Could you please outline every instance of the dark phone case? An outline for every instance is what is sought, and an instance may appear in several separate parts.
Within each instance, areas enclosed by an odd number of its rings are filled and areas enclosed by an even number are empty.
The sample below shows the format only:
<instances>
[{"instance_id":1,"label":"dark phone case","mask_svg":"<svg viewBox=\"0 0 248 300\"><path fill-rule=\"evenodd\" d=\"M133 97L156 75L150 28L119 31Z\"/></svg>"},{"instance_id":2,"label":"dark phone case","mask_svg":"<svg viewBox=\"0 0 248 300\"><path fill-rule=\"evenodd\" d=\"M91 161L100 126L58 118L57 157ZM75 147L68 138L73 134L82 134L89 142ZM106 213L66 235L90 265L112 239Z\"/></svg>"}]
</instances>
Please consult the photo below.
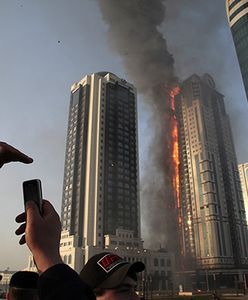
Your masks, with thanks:
<instances>
[{"instance_id":1,"label":"dark phone case","mask_svg":"<svg viewBox=\"0 0 248 300\"><path fill-rule=\"evenodd\" d=\"M38 179L31 179L33 180L24 181L23 184L23 188L24 204L26 207L26 202L29 201L34 201L37 205L41 214L42 214L42 196L41 181Z\"/></svg>"}]
</instances>

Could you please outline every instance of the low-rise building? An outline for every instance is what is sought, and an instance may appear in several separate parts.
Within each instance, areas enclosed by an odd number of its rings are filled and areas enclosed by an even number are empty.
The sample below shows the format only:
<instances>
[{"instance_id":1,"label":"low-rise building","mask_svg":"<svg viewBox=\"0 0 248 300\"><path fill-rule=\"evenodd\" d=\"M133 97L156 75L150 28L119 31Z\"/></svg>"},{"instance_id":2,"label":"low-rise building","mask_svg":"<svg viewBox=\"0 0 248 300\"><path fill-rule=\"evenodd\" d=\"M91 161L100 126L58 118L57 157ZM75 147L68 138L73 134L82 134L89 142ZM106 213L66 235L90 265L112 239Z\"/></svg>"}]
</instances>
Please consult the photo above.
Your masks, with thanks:
<instances>
[{"instance_id":1,"label":"low-rise building","mask_svg":"<svg viewBox=\"0 0 248 300\"><path fill-rule=\"evenodd\" d=\"M8 290L10 280L12 276L16 271L11 271L7 269L3 271L0 271L0 277L2 277L1 281L0 282L0 296L2 293L6 293Z\"/></svg>"},{"instance_id":2,"label":"low-rise building","mask_svg":"<svg viewBox=\"0 0 248 300\"><path fill-rule=\"evenodd\" d=\"M77 237L73 235L70 236L68 231L63 231L61 234L60 253L63 261L76 271L79 273L90 257L102 252L112 252L122 257L129 262L141 261L145 264L146 268L140 279L139 289L143 292L151 291L162 292L172 290L173 288L174 276L173 278L175 262L174 261L174 255L162 248L156 251L144 248L143 245L143 241L139 238L134 237L133 231L121 229L117 229L115 235L104 235L104 247L88 246L84 248L76 247L77 243ZM28 271L36 271L35 265L32 257L29 256Z\"/></svg>"}]
</instances>

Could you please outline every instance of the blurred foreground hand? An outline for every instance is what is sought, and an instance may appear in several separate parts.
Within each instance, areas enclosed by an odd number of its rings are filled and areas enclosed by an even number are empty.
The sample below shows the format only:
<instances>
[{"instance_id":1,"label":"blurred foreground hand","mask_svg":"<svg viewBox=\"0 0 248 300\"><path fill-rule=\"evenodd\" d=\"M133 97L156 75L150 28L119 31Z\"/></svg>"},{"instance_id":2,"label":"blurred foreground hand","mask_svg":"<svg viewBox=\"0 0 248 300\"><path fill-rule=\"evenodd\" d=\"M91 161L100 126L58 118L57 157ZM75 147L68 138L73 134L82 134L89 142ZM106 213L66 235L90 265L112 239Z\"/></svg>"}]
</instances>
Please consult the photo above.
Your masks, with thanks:
<instances>
[{"instance_id":1,"label":"blurred foreground hand","mask_svg":"<svg viewBox=\"0 0 248 300\"><path fill-rule=\"evenodd\" d=\"M5 164L7 163L16 161L28 164L33 162L33 159L21 152L19 150L4 142L0 142L0 168Z\"/></svg>"},{"instance_id":2,"label":"blurred foreground hand","mask_svg":"<svg viewBox=\"0 0 248 300\"><path fill-rule=\"evenodd\" d=\"M43 200L43 215L41 216L39 212L38 206L32 201L28 201L26 205L26 213L19 214L16 218L16 223L22 223L16 231L16 235L22 235L22 236L19 242L22 245L26 243L33 255L38 271L42 273L51 267L55 265L63 262L60 256L59 251L61 231L61 224L59 216L49 201Z\"/></svg>"}]
</instances>

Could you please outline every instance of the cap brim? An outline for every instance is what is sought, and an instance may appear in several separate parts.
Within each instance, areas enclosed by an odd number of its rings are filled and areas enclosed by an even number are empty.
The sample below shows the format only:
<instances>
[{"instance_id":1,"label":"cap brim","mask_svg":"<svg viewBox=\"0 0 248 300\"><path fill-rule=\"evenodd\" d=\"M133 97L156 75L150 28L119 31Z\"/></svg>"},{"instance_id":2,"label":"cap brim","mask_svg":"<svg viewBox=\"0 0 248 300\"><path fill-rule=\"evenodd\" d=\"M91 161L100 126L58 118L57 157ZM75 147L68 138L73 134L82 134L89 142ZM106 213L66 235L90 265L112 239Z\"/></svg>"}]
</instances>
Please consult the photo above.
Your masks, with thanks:
<instances>
[{"instance_id":1,"label":"cap brim","mask_svg":"<svg viewBox=\"0 0 248 300\"><path fill-rule=\"evenodd\" d=\"M120 267L115 271L105 280L98 286L98 288L109 289L114 288L120 285L124 279L127 275L129 271L132 272L137 273L141 272L145 269L145 265L141 262L135 262L131 264L130 263L124 264L124 265Z\"/></svg>"}]
</instances>

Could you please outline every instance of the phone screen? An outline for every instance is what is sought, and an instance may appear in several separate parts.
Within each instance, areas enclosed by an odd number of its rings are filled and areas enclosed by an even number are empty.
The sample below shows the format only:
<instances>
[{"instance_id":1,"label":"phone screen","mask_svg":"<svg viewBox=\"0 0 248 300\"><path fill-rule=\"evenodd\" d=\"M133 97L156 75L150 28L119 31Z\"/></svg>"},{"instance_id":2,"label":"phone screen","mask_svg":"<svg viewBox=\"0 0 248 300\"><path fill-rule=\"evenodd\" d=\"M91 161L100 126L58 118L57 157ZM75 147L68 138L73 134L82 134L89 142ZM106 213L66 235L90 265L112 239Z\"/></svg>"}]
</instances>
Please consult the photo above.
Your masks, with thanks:
<instances>
[{"instance_id":1,"label":"phone screen","mask_svg":"<svg viewBox=\"0 0 248 300\"><path fill-rule=\"evenodd\" d=\"M23 182L23 189L24 201L24 205L25 205L27 201L34 201L37 205L40 211L41 214L42 212L42 198L41 181L38 179L33 179L35 180L31 180Z\"/></svg>"}]
</instances>

